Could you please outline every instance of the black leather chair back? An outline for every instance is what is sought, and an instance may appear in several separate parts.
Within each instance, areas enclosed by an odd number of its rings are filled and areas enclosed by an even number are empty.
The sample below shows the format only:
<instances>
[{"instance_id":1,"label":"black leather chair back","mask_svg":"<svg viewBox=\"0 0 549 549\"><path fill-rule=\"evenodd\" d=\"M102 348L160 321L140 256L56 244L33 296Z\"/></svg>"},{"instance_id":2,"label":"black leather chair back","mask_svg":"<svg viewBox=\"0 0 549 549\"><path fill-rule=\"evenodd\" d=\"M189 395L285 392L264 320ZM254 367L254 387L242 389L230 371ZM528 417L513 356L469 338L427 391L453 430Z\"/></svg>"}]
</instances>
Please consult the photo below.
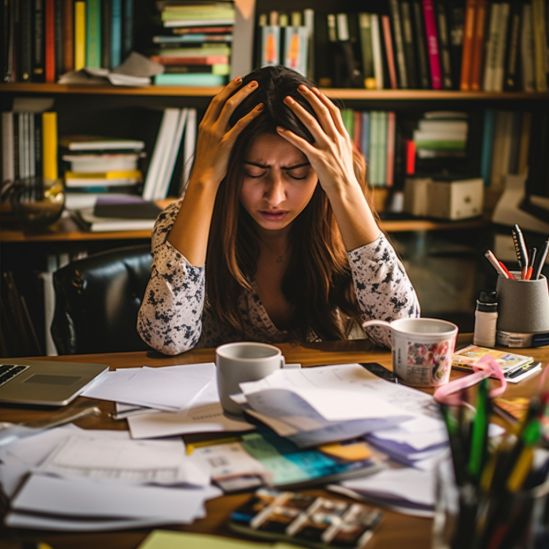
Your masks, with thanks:
<instances>
[{"instance_id":1,"label":"black leather chair back","mask_svg":"<svg viewBox=\"0 0 549 549\"><path fill-rule=\"evenodd\" d=\"M150 275L150 268L152 261L149 244L126 247L95 254L72 262L54 273L53 277L56 299L54 318L51 327L51 333L59 354L80 354L137 351L150 348L140 339L136 329L137 315Z\"/></svg>"}]
</instances>

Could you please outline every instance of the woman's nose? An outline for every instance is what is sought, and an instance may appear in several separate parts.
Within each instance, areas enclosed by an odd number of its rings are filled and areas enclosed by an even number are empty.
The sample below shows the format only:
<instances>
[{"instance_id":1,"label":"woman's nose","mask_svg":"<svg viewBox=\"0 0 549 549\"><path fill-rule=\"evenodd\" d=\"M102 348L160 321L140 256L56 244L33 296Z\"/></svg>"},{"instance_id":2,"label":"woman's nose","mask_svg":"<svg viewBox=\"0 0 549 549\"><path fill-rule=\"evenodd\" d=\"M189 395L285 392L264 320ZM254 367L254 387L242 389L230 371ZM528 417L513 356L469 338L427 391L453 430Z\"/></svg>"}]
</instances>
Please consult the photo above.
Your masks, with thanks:
<instances>
[{"instance_id":1,"label":"woman's nose","mask_svg":"<svg viewBox=\"0 0 549 549\"><path fill-rule=\"evenodd\" d=\"M286 197L285 187L285 183L283 179L282 174L273 174L273 176L271 177L265 192L265 196L274 206L284 201Z\"/></svg>"}]
</instances>

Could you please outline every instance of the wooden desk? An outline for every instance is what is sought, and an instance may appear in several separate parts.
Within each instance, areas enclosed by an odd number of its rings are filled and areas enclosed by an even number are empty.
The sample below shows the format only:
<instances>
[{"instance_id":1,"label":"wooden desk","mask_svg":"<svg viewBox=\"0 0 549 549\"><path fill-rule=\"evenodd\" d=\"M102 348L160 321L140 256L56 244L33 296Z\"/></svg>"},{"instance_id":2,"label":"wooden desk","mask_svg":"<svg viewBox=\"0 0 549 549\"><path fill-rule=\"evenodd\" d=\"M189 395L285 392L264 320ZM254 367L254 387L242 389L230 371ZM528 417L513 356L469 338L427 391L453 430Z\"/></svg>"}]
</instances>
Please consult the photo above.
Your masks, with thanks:
<instances>
[{"instance_id":1,"label":"wooden desk","mask_svg":"<svg viewBox=\"0 0 549 549\"><path fill-rule=\"evenodd\" d=\"M2 548L19 548L22 541L41 541L49 543L55 549L97 549L135 549L148 533L148 529L113 532L80 534L6 529L0 526L0 540L6 540L6 545L0 544ZM373 361L391 367L391 356L388 351L375 349L366 341L330 342L315 344L279 344L288 362L299 362L304 366ZM408 549L429 549L432 523L431 519L417 518L385 510L383 522L368 544L368 549L392 549L404 546ZM122 367L161 366L214 361L214 349L194 350L175 357L167 357L150 352L86 355L59 357L40 357L45 360L67 360L81 362L94 362L107 364L113 369ZM245 493L218 498L207 502L207 517L189 526L175 526L171 529L230 536L234 536L225 525L230 511L242 503L250 496ZM102 401L89 401L97 404L103 412L102 417L85 419L77 423L80 427L88 429L127 429L126 422L115 422L108 417L108 412L114 411L114 403ZM46 416L47 411L5 407L0 409L0 421L23 422L35 420ZM510 385L506 394L510 396L527 396L535 390L539 374L515 385ZM545 366L549 361L549 347L523 350L523 354L532 355ZM471 335L459 335L458 344L470 343ZM311 494L322 494L322 489L304 491Z\"/></svg>"}]
</instances>

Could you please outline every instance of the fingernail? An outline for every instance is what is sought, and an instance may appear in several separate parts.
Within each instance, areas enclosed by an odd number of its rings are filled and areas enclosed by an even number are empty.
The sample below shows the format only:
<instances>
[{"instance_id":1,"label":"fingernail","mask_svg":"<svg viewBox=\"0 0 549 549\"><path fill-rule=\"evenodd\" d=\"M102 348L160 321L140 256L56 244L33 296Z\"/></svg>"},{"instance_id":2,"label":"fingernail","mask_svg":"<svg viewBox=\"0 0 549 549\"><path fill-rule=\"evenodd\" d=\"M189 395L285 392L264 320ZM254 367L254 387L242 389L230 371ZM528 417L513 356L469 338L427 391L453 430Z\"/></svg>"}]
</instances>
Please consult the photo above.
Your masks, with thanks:
<instances>
[{"instance_id":1,"label":"fingernail","mask_svg":"<svg viewBox=\"0 0 549 549\"><path fill-rule=\"evenodd\" d=\"M253 81L249 84L249 88L251 88L252 89L257 87L258 85L259 84L255 81Z\"/></svg>"},{"instance_id":2,"label":"fingernail","mask_svg":"<svg viewBox=\"0 0 549 549\"><path fill-rule=\"evenodd\" d=\"M242 81L242 77L238 76L235 78L234 78L233 82L236 83L241 83Z\"/></svg>"},{"instance_id":3,"label":"fingernail","mask_svg":"<svg viewBox=\"0 0 549 549\"><path fill-rule=\"evenodd\" d=\"M298 88L299 91L303 93L305 93L309 92L309 89L304 85L300 85Z\"/></svg>"},{"instance_id":4,"label":"fingernail","mask_svg":"<svg viewBox=\"0 0 549 549\"><path fill-rule=\"evenodd\" d=\"M284 102L289 105L290 105L296 102L295 101L292 97L288 96L284 98Z\"/></svg>"},{"instance_id":5,"label":"fingernail","mask_svg":"<svg viewBox=\"0 0 549 549\"><path fill-rule=\"evenodd\" d=\"M256 110L259 111L263 111L265 107L264 108L264 104L261 103L256 106Z\"/></svg>"},{"instance_id":6,"label":"fingernail","mask_svg":"<svg viewBox=\"0 0 549 549\"><path fill-rule=\"evenodd\" d=\"M284 133L286 131L283 127L277 126L277 128L276 128L279 133Z\"/></svg>"}]
</instances>

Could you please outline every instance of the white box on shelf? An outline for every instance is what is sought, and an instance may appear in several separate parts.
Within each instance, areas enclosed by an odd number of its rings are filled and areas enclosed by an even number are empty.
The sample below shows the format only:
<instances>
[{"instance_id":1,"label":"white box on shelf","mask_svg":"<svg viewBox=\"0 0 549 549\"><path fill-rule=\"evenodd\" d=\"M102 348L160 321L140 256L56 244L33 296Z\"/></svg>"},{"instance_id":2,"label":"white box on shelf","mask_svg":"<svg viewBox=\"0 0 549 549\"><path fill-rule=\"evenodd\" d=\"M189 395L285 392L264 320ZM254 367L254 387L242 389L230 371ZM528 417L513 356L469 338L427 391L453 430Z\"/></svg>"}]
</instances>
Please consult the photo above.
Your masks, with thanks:
<instances>
[{"instance_id":1,"label":"white box on shelf","mask_svg":"<svg viewBox=\"0 0 549 549\"><path fill-rule=\"evenodd\" d=\"M428 184L427 193L427 216L431 217L454 220L476 217L482 215L484 195L484 183L482 178L473 178L469 179L446 181L432 181Z\"/></svg>"}]
</instances>

